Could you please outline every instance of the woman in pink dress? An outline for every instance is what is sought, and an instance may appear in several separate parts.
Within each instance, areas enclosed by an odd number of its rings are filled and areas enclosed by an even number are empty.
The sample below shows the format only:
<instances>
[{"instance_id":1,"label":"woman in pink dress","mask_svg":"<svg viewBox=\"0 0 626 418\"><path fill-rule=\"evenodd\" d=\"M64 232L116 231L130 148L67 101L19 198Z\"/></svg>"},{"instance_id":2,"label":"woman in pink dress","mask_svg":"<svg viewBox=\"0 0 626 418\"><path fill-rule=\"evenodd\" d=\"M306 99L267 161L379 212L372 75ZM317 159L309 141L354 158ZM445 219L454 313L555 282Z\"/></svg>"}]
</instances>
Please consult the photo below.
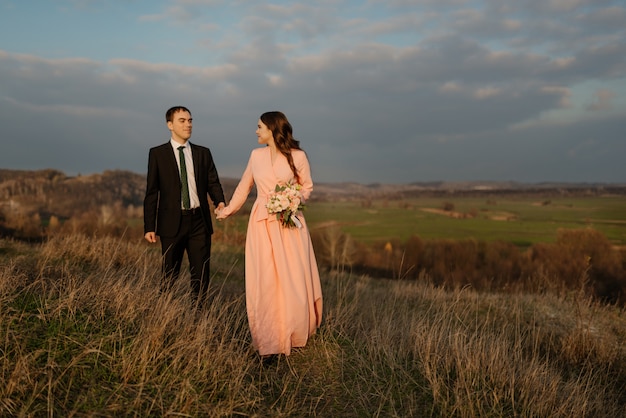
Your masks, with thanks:
<instances>
[{"instance_id":1,"label":"woman in pink dress","mask_svg":"<svg viewBox=\"0 0 626 418\"><path fill-rule=\"evenodd\" d=\"M245 273L246 305L253 346L262 357L278 354L290 355L292 347L303 347L321 324L322 314L322 294L318 269L306 221L301 212L296 210L294 222L297 226L286 226L266 206L277 185L298 184L302 203L311 195L313 185L307 156L292 135L292 127L282 112L268 112L261 115L256 132L259 144L267 145L252 151L246 168L228 206L216 212L217 219L224 219L238 211L244 204L253 186L256 185L257 196L249 217L245 249Z\"/></svg>"}]
</instances>

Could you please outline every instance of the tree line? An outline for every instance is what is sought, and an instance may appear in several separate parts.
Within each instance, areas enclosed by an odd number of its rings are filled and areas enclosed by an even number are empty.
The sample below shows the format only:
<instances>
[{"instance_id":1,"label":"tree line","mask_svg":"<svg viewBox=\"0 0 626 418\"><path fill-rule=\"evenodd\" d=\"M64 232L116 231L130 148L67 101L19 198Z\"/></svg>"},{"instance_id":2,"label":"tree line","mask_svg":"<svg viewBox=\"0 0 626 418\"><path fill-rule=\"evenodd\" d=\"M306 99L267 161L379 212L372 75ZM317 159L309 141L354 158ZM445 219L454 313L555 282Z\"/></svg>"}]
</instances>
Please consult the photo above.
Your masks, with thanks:
<instances>
[{"instance_id":1,"label":"tree line","mask_svg":"<svg viewBox=\"0 0 626 418\"><path fill-rule=\"evenodd\" d=\"M510 242L492 241L436 239L425 240L416 235L410 237L404 242L393 240L367 246L355 241L335 227L312 231L313 242L318 258L324 266L335 271L346 271L376 277L406 280L426 280L436 285L448 288L461 288L467 286L480 290L512 292L581 291L605 302L626 304L626 250L615 246L600 232L591 228L581 229L562 229L558 231L556 241L552 243L538 243L526 248L521 248Z\"/></svg>"}]
</instances>

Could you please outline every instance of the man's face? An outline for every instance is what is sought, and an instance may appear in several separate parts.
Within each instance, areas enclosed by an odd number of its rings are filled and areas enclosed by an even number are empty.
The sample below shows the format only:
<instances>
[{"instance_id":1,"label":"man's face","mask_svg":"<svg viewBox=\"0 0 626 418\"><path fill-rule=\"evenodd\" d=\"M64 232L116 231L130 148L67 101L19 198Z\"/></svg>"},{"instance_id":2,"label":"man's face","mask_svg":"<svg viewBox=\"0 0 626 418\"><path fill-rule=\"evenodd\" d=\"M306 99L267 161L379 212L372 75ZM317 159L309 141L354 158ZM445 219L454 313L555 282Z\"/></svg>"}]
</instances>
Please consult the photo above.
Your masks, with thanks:
<instances>
[{"instance_id":1,"label":"man's face","mask_svg":"<svg viewBox=\"0 0 626 418\"><path fill-rule=\"evenodd\" d=\"M172 138L177 142L181 143L185 143L191 136L192 132L192 118L189 112L180 110L173 115L173 120L167 122L168 129L172 132Z\"/></svg>"}]
</instances>

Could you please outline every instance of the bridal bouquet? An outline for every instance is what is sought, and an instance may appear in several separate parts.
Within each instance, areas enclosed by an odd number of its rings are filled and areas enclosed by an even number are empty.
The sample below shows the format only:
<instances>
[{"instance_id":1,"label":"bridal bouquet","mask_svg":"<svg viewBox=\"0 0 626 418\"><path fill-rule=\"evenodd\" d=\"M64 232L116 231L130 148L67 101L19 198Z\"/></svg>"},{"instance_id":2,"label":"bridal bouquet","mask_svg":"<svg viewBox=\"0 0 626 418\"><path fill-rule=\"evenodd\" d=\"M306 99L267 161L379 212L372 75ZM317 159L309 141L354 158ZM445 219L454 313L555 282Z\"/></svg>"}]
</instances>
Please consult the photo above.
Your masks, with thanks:
<instances>
[{"instance_id":1,"label":"bridal bouquet","mask_svg":"<svg viewBox=\"0 0 626 418\"><path fill-rule=\"evenodd\" d=\"M289 183L284 185L276 185L274 191L270 192L266 206L270 214L275 214L278 221L282 223L283 226L291 228L296 227L301 229L302 225L296 215L297 212L304 209L304 206L301 199L301 185Z\"/></svg>"}]
</instances>

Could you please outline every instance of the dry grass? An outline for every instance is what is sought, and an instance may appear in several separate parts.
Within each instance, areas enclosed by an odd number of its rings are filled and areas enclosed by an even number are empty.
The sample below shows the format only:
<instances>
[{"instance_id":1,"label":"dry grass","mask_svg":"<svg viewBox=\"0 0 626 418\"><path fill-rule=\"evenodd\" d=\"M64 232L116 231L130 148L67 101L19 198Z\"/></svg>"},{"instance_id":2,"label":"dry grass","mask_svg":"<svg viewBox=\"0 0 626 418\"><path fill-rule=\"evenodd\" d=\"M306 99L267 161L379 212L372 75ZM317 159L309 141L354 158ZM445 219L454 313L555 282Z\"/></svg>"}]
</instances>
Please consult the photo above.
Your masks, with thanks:
<instances>
[{"instance_id":1,"label":"dry grass","mask_svg":"<svg viewBox=\"0 0 626 418\"><path fill-rule=\"evenodd\" d=\"M196 312L184 285L167 294L158 293L159 253L153 248L117 239L74 235L53 239L38 249L0 240L0 416L423 416L613 417L626 415L626 316L623 308L598 304L577 293L545 295L478 293L469 289L449 291L431 285L425 277L413 282L374 280L363 277L324 274L325 319L321 329L305 347L271 365L263 365L250 347L243 291L243 266L241 255L215 244L212 285L214 299L210 309Z\"/></svg>"}]
</instances>

